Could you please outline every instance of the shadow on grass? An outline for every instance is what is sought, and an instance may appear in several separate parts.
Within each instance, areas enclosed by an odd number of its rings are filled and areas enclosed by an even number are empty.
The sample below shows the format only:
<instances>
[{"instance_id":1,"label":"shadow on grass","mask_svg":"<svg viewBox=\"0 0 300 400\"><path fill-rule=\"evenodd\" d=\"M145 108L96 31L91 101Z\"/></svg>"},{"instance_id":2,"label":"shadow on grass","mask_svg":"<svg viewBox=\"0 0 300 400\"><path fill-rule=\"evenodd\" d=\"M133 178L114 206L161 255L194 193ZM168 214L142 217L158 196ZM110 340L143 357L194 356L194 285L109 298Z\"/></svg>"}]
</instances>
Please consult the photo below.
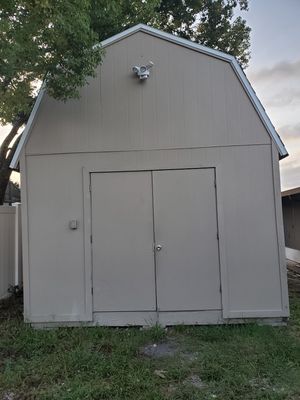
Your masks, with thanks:
<instances>
[{"instance_id":1,"label":"shadow on grass","mask_svg":"<svg viewBox=\"0 0 300 400\"><path fill-rule=\"evenodd\" d=\"M4 299L0 300L0 321L3 320L22 320L23 318L23 293L21 290L16 293L11 295L8 297Z\"/></svg>"}]
</instances>

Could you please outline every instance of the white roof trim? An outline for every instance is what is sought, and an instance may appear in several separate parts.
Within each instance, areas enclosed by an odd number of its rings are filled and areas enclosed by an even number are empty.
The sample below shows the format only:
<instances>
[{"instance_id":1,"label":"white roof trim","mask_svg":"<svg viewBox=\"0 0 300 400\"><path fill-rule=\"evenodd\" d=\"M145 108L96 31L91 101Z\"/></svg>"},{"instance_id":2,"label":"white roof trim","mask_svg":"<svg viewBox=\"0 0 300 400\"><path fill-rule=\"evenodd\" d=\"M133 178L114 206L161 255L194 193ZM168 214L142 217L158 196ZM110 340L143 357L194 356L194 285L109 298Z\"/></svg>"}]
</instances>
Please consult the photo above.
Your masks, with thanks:
<instances>
[{"instance_id":1,"label":"white roof trim","mask_svg":"<svg viewBox=\"0 0 300 400\"><path fill-rule=\"evenodd\" d=\"M147 33L151 35L199 52L230 63L235 73L240 81L269 134L274 141L276 145L281 158L288 156L288 153L279 135L276 131L259 99L238 62L233 56L228 54L176 36L142 24L135 25L137 26L132 27L101 42L100 46L104 48L117 42L139 31ZM45 91L44 85L42 86L22 136L11 163L10 167L14 169L17 166L22 149L25 146L34 123L39 106Z\"/></svg>"},{"instance_id":2,"label":"white roof trim","mask_svg":"<svg viewBox=\"0 0 300 400\"><path fill-rule=\"evenodd\" d=\"M21 138L14 155L11 162L10 167L10 168L14 169L17 167L19 160L21 152L27 141L34 122L40 104L45 91L45 88L44 83L40 89L39 93L34 105L27 123L25 128L22 134Z\"/></svg>"}]
</instances>

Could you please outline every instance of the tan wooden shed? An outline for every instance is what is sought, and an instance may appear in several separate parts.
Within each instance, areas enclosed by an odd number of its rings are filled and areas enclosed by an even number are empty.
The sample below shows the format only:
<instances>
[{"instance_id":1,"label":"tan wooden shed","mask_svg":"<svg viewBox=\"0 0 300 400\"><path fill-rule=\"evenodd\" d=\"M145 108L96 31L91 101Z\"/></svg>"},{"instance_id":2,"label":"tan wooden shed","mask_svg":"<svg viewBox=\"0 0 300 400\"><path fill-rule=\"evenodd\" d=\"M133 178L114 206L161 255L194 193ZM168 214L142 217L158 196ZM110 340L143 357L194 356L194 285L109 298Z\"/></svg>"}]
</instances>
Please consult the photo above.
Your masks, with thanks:
<instances>
[{"instance_id":1,"label":"tan wooden shed","mask_svg":"<svg viewBox=\"0 0 300 400\"><path fill-rule=\"evenodd\" d=\"M287 156L286 150L240 66L234 57L143 25L137 25L103 42L105 58L97 73L81 91L81 98L63 103L54 100L41 90L11 167L15 167L20 159L22 186L25 321L38 325L73 325L84 322L91 325L206 324L219 324L260 318L270 322L281 321L289 315L280 191L279 158Z\"/></svg>"}]
</instances>

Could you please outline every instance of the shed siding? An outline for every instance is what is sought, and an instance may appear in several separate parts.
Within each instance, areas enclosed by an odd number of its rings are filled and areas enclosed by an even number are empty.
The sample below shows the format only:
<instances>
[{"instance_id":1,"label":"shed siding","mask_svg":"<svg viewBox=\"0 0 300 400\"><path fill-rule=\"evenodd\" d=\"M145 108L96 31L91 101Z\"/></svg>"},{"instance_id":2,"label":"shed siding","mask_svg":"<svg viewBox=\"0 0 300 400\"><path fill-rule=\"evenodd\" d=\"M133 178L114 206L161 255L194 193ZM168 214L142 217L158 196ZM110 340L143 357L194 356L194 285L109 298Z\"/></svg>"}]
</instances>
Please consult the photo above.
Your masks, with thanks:
<instances>
[{"instance_id":1,"label":"shed siding","mask_svg":"<svg viewBox=\"0 0 300 400\"><path fill-rule=\"evenodd\" d=\"M271 145L265 145L201 149L159 150L147 151L35 156L27 156L28 247L29 251L29 262L25 273L30 282L30 295L25 293L30 310L27 316L32 321L60 321L77 320L87 315L86 292L84 252L90 252L90 247L84 241L84 223L83 188L82 169L94 171L150 170L155 169L176 168L217 167L218 204L222 206L222 231L220 239L222 243L224 256L223 275L229 284L224 289L223 297L227 299L227 316L287 316L287 306L281 298L281 285L287 285L281 276L281 269L278 253L278 240L276 228ZM79 229L75 231L68 230L68 222L72 219L79 219Z\"/></svg>"},{"instance_id":2,"label":"shed siding","mask_svg":"<svg viewBox=\"0 0 300 400\"><path fill-rule=\"evenodd\" d=\"M106 54L102 66L98 68L98 76L81 90L81 98L63 103L44 96L26 150L26 154L38 154L162 149L263 144L270 144L270 138L258 115L229 63L211 57L141 32L139 32L106 48ZM150 59L155 63L147 82L140 82L132 72L132 65L147 63Z\"/></svg>"},{"instance_id":3,"label":"shed siding","mask_svg":"<svg viewBox=\"0 0 300 400\"><path fill-rule=\"evenodd\" d=\"M283 203L282 201L283 209L284 228L285 236L285 242L286 246L293 249L300 250L300 222L299 224L300 218L300 202L295 200L291 197L292 198L283 198Z\"/></svg>"},{"instance_id":4,"label":"shed siding","mask_svg":"<svg viewBox=\"0 0 300 400\"><path fill-rule=\"evenodd\" d=\"M30 290L28 294L28 308L25 303L26 317L33 315L38 318L45 316L48 321L55 321L57 316L64 320L72 316L71 320L80 320L86 312L85 305L83 228L82 207L83 202L82 195L82 182L80 170L68 166L67 160L59 160L55 157L35 157L27 159L27 172L28 192L27 203L29 244L28 249L28 279ZM70 231L68 224L70 219L80 219L79 230Z\"/></svg>"}]
</instances>

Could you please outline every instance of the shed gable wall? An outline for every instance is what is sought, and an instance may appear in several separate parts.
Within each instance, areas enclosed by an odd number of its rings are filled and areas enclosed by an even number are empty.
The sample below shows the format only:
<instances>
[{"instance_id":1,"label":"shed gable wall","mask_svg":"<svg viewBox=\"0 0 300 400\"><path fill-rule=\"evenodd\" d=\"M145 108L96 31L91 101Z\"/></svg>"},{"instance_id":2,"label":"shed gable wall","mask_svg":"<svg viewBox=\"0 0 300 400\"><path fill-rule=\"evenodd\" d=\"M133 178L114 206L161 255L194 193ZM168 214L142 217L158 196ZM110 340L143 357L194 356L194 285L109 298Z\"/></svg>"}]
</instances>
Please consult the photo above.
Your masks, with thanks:
<instances>
[{"instance_id":1,"label":"shed gable wall","mask_svg":"<svg viewBox=\"0 0 300 400\"><path fill-rule=\"evenodd\" d=\"M44 96L26 148L26 154L48 154L108 151L141 150L265 144L270 144L271 140L264 126L229 63L225 62L142 32L138 32L106 48L106 53L102 66L98 68L97 78L91 80L81 91L81 98L63 103ZM146 63L150 60L154 62L150 78L145 82L140 82L132 73L132 66Z\"/></svg>"}]
</instances>

